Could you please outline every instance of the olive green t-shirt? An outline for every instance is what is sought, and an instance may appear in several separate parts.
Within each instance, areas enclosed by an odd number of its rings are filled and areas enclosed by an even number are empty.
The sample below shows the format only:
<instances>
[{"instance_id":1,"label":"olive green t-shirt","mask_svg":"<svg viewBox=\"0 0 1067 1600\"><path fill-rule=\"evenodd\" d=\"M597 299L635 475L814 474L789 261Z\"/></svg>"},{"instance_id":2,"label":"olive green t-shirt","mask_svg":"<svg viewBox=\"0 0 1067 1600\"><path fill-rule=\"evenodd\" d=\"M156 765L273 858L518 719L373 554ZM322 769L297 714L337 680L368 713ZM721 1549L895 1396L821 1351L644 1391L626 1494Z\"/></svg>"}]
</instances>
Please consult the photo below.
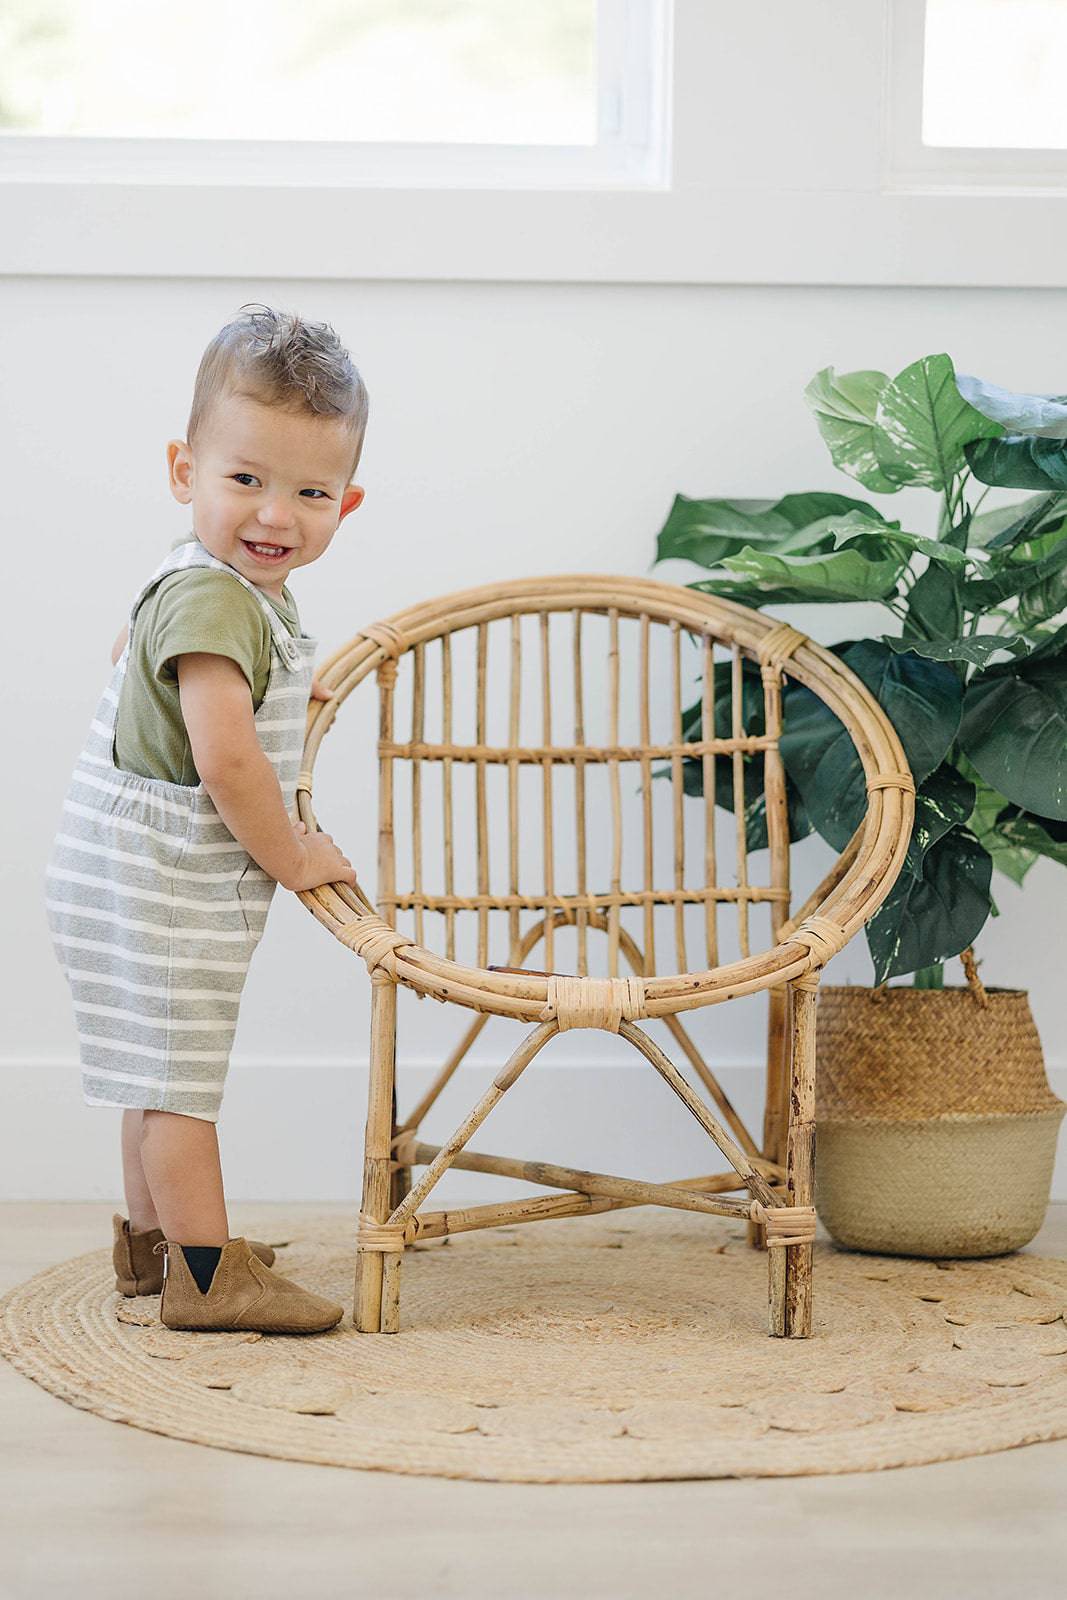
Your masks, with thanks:
<instances>
[{"instance_id":1,"label":"olive green t-shirt","mask_svg":"<svg viewBox=\"0 0 1067 1600\"><path fill-rule=\"evenodd\" d=\"M115 761L120 769L186 786L200 783L180 707L176 657L189 651L226 655L240 665L252 692L253 710L258 710L266 691L271 659L271 630L261 606L243 584L216 568L194 567L167 574L145 598L137 612L117 710ZM283 584L283 600L263 595L297 638L302 632L296 602ZM172 542L171 549L190 540L187 533Z\"/></svg>"}]
</instances>

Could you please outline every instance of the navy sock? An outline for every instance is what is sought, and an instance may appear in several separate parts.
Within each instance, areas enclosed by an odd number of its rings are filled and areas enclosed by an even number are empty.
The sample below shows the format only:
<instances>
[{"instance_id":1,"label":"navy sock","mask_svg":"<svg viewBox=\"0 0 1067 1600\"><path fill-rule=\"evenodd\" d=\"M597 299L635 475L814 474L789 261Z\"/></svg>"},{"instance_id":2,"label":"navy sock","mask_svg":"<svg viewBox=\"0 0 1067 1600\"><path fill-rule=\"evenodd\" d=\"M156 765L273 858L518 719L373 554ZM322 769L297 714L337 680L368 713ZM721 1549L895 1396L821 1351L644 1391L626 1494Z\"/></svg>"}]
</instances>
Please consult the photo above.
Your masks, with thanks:
<instances>
[{"instance_id":1,"label":"navy sock","mask_svg":"<svg viewBox=\"0 0 1067 1600\"><path fill-rule=\"evenodd\" d=\"M205 1294L209 1291L216 1267L221 1255L221 1247L182 1245L182 1252L200 1291Z\"/></svg>"}]
</instances>

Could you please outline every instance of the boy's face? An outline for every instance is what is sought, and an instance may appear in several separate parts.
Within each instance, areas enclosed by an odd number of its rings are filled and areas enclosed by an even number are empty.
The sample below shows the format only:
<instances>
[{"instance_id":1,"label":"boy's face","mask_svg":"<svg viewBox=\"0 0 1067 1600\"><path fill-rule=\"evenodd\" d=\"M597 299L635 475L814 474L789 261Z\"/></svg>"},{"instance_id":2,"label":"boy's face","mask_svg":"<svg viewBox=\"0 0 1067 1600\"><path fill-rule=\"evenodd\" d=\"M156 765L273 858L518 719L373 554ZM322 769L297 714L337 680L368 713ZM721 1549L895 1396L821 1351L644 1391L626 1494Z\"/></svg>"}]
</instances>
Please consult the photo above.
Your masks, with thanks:
<instances>
[{"instance_id":1,"label":"boy's face","mask_svg":"<svg viewBox=\"0 0 1067 1600\"><path fill-rule=\"evenodd\" d=\"M309 564L325 552L341 520L364 500L364 488L347 482L354 447L341 419L290 414L247 397L230 394L218 398L206 419L194 452L185 441L171 440L167 447L171 491L179 502L193 506L193 531L205 548L275 598L281 598L282 586L294 568ZM281 547L278 555L256 553L253 544Z\"/></svg>"}]
</instances>

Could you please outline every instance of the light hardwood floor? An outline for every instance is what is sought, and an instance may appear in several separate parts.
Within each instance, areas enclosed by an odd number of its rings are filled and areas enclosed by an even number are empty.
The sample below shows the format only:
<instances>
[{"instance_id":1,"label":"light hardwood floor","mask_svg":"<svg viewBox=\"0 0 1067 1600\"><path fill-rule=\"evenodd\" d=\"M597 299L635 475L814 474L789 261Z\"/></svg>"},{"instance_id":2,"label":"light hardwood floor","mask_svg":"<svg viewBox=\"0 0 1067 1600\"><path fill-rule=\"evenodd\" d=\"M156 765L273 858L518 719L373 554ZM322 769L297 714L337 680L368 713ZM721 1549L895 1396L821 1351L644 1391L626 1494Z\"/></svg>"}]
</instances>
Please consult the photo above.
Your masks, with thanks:
<instances>
[{"instance_id":1,"label":"light hardwood floor","mask_svg":"<svg viewBox=\"0 0 1067 1600\"><path fill-rule=\"evenodd\" d=\"M0 1358L0 1597L4 1600L170 1600L191 1595L206 1600L307 1600L310 1596L503 1600L710 1599L759 1591L801 1600L859 1596L863 1600L1062 1600L1067 1593L1067 1439L952 1463L845 1476L639 1485L515 1486L363 1473L230 1453L150 1434L76 1410L33 1384ZM110 1242L111 1203L0 1204L0 1291L52 1263ZM1028 1250L1067 1255L1067 1205L1060 1204ZM233 1205L230 1226L240 1232L242 1207Z\"/></svg>"}]
</instances>

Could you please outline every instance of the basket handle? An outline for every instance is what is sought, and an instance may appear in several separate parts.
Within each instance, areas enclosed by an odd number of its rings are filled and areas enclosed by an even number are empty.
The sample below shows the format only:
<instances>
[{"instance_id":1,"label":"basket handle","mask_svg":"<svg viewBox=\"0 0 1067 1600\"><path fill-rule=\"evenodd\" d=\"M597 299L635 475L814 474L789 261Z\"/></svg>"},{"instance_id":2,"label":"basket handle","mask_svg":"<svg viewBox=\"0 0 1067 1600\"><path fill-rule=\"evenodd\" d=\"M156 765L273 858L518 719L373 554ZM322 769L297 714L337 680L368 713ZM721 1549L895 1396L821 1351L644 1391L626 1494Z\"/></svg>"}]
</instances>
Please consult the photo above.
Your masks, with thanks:
<instances>
[{"instance_id":1,"label":"basket handle","mask_svg":"<svg viewBox=\"0 0 1067 1600\"><path fill-rule=\"evenodd\" d=\"M978 974L973 947L969 946L959 953L964 969L968 987L977 1004L982 1008L989 1007L989 998L987 992ZM887 983L883 983L870 989L870 998L873 1003L880 1003L884 1002Z\"/></svg>"}]
</instances>

